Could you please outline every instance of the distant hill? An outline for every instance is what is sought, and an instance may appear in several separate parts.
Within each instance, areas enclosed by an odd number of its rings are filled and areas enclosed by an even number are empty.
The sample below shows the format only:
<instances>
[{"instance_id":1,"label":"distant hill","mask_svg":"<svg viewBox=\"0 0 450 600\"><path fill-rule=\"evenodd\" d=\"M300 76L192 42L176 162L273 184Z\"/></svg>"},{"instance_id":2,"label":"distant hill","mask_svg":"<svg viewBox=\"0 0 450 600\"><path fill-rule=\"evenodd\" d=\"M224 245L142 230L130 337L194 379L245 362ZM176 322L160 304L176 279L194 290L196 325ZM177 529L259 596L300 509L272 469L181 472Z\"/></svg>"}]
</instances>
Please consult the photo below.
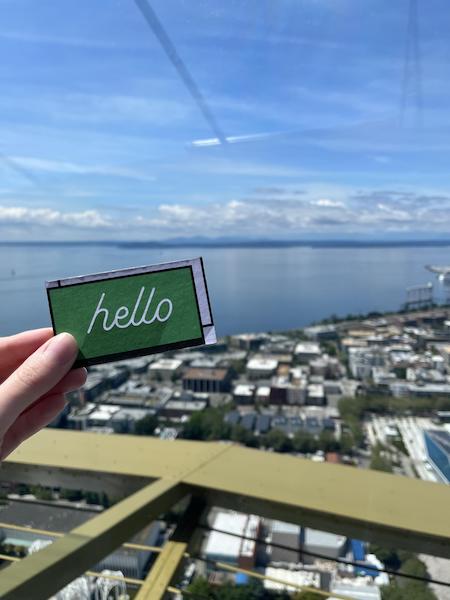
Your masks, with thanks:
<instances>
[{"instance_id":1,"label":"distant hill","mask_svg":"<svg viewBox=\"0 0 450 600\"><path fill-rule=\"evenodd\" d=\"M210 238L202 236L195 237L182 237L163 240L150 240L130 241L114 240L98 241L94 240L78 241L0 241L0 246L113 246L125 249L148 248L160 249L169 248L282 248L299 247L322 248L354 248L441 247L450 247L450 240L443 239L419 240L415 239L407 240L377 240L349 239L329 240L323 239L307 240L246 239L235 237L226 237Z\"/></svg>"}]
</instances>

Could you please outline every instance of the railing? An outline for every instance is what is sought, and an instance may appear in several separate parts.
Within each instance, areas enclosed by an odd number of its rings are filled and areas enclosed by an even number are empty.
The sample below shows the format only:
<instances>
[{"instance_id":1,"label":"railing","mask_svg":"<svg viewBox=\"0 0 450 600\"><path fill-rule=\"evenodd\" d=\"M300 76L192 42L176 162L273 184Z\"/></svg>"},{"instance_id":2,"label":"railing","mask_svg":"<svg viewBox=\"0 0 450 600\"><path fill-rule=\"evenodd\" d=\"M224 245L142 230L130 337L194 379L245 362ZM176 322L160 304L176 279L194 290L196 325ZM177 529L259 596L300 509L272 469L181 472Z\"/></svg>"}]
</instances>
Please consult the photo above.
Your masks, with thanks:
<instances>
[{"instance_id":1,"label":"railing","mask_svg":"<svg viewBox=\"0 0 450 600\"><path fill-rule=\"evenodd\" d=\"M106 491L117 497L130 493L109 509L55 540L51 545L19 561L15 561L0 574L0 598L5 599L46 599L111 553L163 513L184 498L191 497L188 508L174 534L161 551L146 580L141 583L137 598L161 598L175 590L172 584L182 562L189 553L189 545L206 506L220 506L374 542L384 546L402 548L450 558L450 521L447 516L450 503L450 487L381 473L337 465L319 464L299 458L248 449L228 444L157 440L153 438L116 435L112 436L47 429L25 443L2 465L2 479L30 483ZM226 564L223 569L237 569Z\"/></svg>"}]
</instances>

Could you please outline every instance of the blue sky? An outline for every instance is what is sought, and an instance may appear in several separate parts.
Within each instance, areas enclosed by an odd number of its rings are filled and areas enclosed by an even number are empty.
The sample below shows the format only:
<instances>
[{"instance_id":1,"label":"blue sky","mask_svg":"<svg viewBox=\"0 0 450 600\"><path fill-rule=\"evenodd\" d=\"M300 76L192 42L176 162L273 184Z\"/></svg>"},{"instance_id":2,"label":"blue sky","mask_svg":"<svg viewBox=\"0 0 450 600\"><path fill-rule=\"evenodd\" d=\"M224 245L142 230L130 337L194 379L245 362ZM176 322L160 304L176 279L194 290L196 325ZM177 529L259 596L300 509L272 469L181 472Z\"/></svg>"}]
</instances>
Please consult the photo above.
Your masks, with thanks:
<instances>
[{"instance_id":1,"label":"blue sky","mask_svg":"<svg viewBox=\"0 0 450 600\"><path fill-rule=\"evenodd\" d=\"M152 5L225 135L234 143L210 144L213 132L132 0L93 1L0 0L0 75L2 86L0 102L0 239L156 239L198 235L258 238L444 237L450 234L449 118L450 12L447 0L419 0L420 78L411 59L404 87L408 0L183 0L152 1ZM418 86L422 85L423 111L418 110ZM402 111L402 88L406 91L406 108Z\"/></svg>"}]
</instances>

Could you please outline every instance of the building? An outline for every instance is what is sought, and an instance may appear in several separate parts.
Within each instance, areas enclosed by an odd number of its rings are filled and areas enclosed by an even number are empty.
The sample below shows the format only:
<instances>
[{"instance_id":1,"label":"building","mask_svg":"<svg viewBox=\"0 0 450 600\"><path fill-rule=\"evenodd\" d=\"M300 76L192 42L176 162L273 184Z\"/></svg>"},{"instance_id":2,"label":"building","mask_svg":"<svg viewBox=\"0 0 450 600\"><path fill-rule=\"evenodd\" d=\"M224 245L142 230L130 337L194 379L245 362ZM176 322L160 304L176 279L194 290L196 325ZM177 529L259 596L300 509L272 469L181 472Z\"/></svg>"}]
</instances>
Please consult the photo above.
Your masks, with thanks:
<instances>
[{"instance_id":1,"label":"building","mask_svg":"<svg viewBox=\"0 0 450 600\"><path fill-rule=\"evenodd\" d=\"M10 501L8 505L2 507L2 526L0 530L0 541L3 545L10 544L20 547L27 551L34 542L40 539L43 543L53 541L54 537L46 534L26 531L26 527L44 531L68 532L72 529L99 515L98 510L89 510L88 506L81 510L75 507L50 506L34 502L30 503ZM143 578L151 557L152 553L147 550L140 550L121 548L104 558L95 565L92 565L92 569L98 572L104 569L120 570L126 577ZM156 521L146 527L129 541L151 546L158 545L161 531L160 521ZM9 528L8 524L14 525L19 523L24 526L20 531L13 527Z\"/></svg>"},{"instance_id":2,"label":"building","mask_svg":"<svg viewBox=\"0 0 450 600\"><path fill-rule=\"evenodd\" d=\"M151 375L158 377L164 380L170 380L177 377L180 373L183 363L181 360L177 359L161 358L150 365L149 371Z\"/></svg>"},{"instance_id":3,"label":"building","mask_svg":"<svg viewBox=\"0 0 450 600\"><path fill-rule=\"evenodd\" d=\"M182 380L183 384L183 389L198 392L221 393L230 392L231 373L229 369L225 368L213 369L193 368L189 368L185 373Z\"/></svg>"},{"instance_id":4,"label":"building","mask_svg":"<svg viewBox=\"0 0 450 600\"><path fill-rule=\"evenodd\" d=\"M423 430L425 445L429 461L441 482L445 483L450 483L450 433L446 430Z\"/></svg>"},{"instance_id":5,"label":"building","mask_svg":"<svg viewBox=\"0 0 450 600\"><path fill-rule=\"evenodd\" d=\"M297 360L301 363L306 364L313 360L318 358L321 356L321 352L320 345L315 342L300 342L295 348L294 354Z\"/></svg>"},{"instance_id":6,"label":"building","mask_svg":"<svg viewBox=\"0 0 450 600\"><path fill-rule=\"evenodd\" d=\"M271 419L269 415L262 414L258 414L256 418L256 420L254 430L257 435L263 435L267 433L270 429L271 421Z\"/></svg>"},{"instance_id":7,"label":"building","mask_svg":"<svg viewBox=\"0 0 450 600\"><path fill-rule=\"evenodd\" d=\"M73 408L67 417L67 424L68 428L78 430L88 430L94 428L102 428L109 427L109 422L112 416L119 411L120 411L121 407L116 405L112 405L88 403L81 407L73 407ZM113 431L111 428L111 434Z\"/></svg>"},{"instance_id":8,"label":"building","mask_svg":"<svg viewBox=\"0 0 450 600\"><path fill-rule=\"evenodd\" d=\"M260 347L267 337L267 334L257 334L252 333L248 334L241 334L232 336L231 341L231 345L243 350L252 351L257 351Z\"/></svg>"},{"instance_id":9,"label":"building","mask_svg":"<svg viewBox=\"0 0 450 600\"><path fill-rule=\"evenodd\" d=\"M224 422L232 427L238 424L239 424L241 417L240 418L240 413L237 411L231 411L226 414L224 418Z\"/></svg>"},{"instance_id":10,"label":"building","mask_svg":"<svg viewBox=\"0 0 450 600\"><path fill-rule=\"evenodd\" d=\"M115 412L111 417L107 425L112 428L115 433L124 433L131 434L135 433L136 427L136 423L148 416L153 416L156 414L154 409L130 408L125 408L121 407L119 411Z\"/></svg>"},{"instance_id":11,"label":"building","mask_svg":"<svg viewBox=\"0 0 450 600\"><path fill-rule=\"evenodd\" d=\"M257 413L249 413L242 416L240 424L241 426L242 427L248 431L253 431L255 424L257 415L255 414Z\"/></svg>"},{"instance_id":12,"label":"building","mask_svg":"<svg viewBox=\"0 0 450 600\"><path fill-rule=\"evenodd\" d=\"M292 548L291 550L274 546L270 546L270 563L298 563L300 560L299 550L300 552L300 541L301 527L297 525L274 520L271 525L271 543Z\"/></svg>"},{"instance_id":13,"label":"building","mask_svg":"<svg viewBox=\"0 0 450 600\"><path fill-rule=\"evenodd\" d=\"M381 600L381 592L379 587L368 577L339 577L335 576L330 587L330 596L329 600L334 600L333 593L357 600Z\"/></svg>"},{"instance_id":14,"label":"building","mask_svg":"<svg viewBox=\"0 0 450 600\"><path fill-rule=\"evenodd\" d=\"M253 404L255 391L255 386L250 384L238 384L234 389L233 394L233 398L236 404L243 404L241 405L249 404Z\"/></svg>"},{"instance_id":15,"label":"building","mask_svg":"<svg viewBox=\"0 0 450 600\"><path fill-rule=\"evenodd\" d=\"M331 324L329 325L321 325L308 327L304 329L305 335L309 338L316 341L323 341L336 340L338 337L336 326Z\"/></svg>"},{"instance_id":16,"label":"building","mask_svg":"<svg viewBox=\"0 0 450 600\"><path fill-rule=\"evenodd\" d=\"M211 531L208 535L203 547L203 551L207 559L220 562L225 562L246 569L250 569L255 565L257 549L256 542L249 540L243 540L242 537L247 537L257 539L260 533L260 518L254 515L248 515L236 512L231 512L219 511L213 516L212 529L218 531ZM227 535L227 532L234 535Z\"/></svg>"},{"instance_id":17,"label":"building","mask_svg":"<svg viewBox=\"0 0 450 600\"><path fill-rule=\"evenodd\" d=\"M347 538L343 536L331 533L308 528L303 528L301 534L301 550L303 549L308 552L320 554L333 559L337 558L345 553L347 546ZM303 557L303 562L309 563L315 559L305 554Z\"/></svg>"},{"instance_id":18,"label":"building","mask_svg":"<svg viewBox=\"0 0 450 600\"><path fill-rule=\"evenodd\" d=\"M172 398L173 394L173 389L167 385L160 385L156 386L143 384L138 381L133 380L129 380L118 389L111 391L102 398L103 403L107 404L109 403L118 405L129 408L152 408L156 410L165 405L168 400Z\"/></svg>"},{"instance_id":19,"label":"building","mask_svg":"<svg viewBox=\"0 0 450 600\"><path fill-rule=\"evenodd\" d=\"M294 568L283 568L270 566L265 569L265 575L268 579L264 579L264 588L271 591L285 591L289 593L299 592L299 586L321 588L321 574L316 571Z\"/></svg>"},{"instance_id":20,"label":"building","mask_svg":"<svg viewBox=\"0 0 450 600\"><path fill-rule=\"evenodd\" d=\"M322 384L311 383L307 386L306 403L309 405L315 405L320 406L325 405L325 398L324 385Z\"/></svg>"},{"instance_id":21,"label":"building","mask_svg":"<svg viewBox=\"0 0 450 600\"><path fill-rule=\"evenodd\" d=\"M270 390L270 404L277 405L287 405L285 404L298 405L305 404L306 398L306 385L303 381L297 384L292 383L287 377L278 377L273 378Z\"/></svg>"},{"instance_id":22,"label":"building","mask_svg":"<svg viewBox=\"0 0 450 600\"><path fill-rule=\"evenodd\" d=\"M276 371L278 367L278 360L273 358L258 357L254 357L248 361L246 369L249 377L253 379L268 378L272 376Z\"/></svg>"},{"instance_id":23,"label":"building","mask_svg":"<svg viewBox=\"0 0 450 600\"><path fill-rule=\"evenodd\" d=\"M203 411L208 405L208 401L204 399L186 400L180 399L178 400L171 400L166 403L164 407L160 410L159 415L164 418L173 419L179 418L183 416L190 416L195 413Z\"/></svg>"},{"instance_id":24,"label":"building","mask_svg":"<svg viewBox=\"0 0 450 600\"><path fill-rule=\"evenodd\" d=\"M255 398L255 402L258 404L265 405L269 404L270 398L271 389L270 386L258 386L256 391Z\"/></svg>"}]
</instances>

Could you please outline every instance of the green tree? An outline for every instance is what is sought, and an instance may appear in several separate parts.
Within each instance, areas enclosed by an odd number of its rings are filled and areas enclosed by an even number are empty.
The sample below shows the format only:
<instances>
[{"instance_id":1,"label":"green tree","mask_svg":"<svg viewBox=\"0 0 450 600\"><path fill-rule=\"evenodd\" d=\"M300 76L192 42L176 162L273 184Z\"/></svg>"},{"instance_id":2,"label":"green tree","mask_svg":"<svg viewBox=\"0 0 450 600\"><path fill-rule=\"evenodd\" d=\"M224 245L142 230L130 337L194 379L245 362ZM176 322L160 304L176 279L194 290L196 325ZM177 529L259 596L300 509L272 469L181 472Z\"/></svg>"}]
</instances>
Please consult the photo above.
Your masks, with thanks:
<instances>
[{"instance_id":1,"label":"green tree","mask_svg":"<svg viewBox=\"0 0 450 600\"><path fill-rule=\"evenodd\" d=\"M211 586L208 582L206 578L202 577L197 577L187 588L188 593L195 595L208 598L213 598Z\"/></svg>"},{"instance_id":2,"label":"green tree","mask_svg":"<svg viewBox=\"0 0 450 600\"><path fill-rule=\"evenodd\" d=\"M340 451L340 442L337 440L332 432L324 430L320 433L318 442L319 444L319 448L325 452L336 452Z\"/></svg>"},{"instance_id":3,"label":"green tree","mask_svg":"<svg viewBox=\"0 0 450 600\"><path fill-rule=\"evenodd\" d=\"M156 416L150 414L143 417L143 418L136 422L135 427L135 434L140 435L152 435L158 425L158 420Z\"/></svg>"},{"instance_id":4,"label":"green tree","mask_svg":"<svg viewBox=\"0 0 450 600\"><path fill-rule=\"evenodd\" d=\"M355 446L355 444L354 439L352 434L348 432L343 432L340 439L341 451L344 454L352 454L354 450Z\"/></svg>"},{"instance_id":5,"label":"green tree","mask_svg":"<svg viewBox=\"0 0 450 600\"><path fill-rule=\"evenodd\" d=\"M105 492L102 492L100 496L100 504L105 508L110 508L108 507L112 504L111 503L108 496Z\"/></svg>"},{"instance_id":6,"label":"green tree","mask_svg":"<svg viewBox=\"0 0 450 600\"><path fill-rule=\"evenodd\" d=\"M393 472L392 465L391 461L387 457L383 451L382 447L378 444L373 447L371 457L370 468L374 470L386 472L391 473Z\"/></svg>"},{"instance_id":7,"label":"green tree","mask_svg":"<svg viewBox=\"0 0 450 600\"><path fill-rule=\"evenodd\" d=\"M284 453L288 452L292 452L294 447L291 440L285 433L278 429L273 429L264 436L263 439L264 444L266 447L273 448L274 451Z\"/></svg>"},{"instance_id":8,"label":"green tree","mask_svg":"<svg viewBox=\"0 0 450 600\"><path fill-rule=\"evenodd\" d=\"M430 588L425 584L419 582L415 583L402 584L394 582L389 585L381 588L382 600L437 600L436 597Z\"/></svg>"},{"instance_id":9,"label":"green tree","mask_svg":"<svg viewBox=\"0 0 450 600\"><path fill-rule=\"evenodd\" d=\"M220 439L225 440L230 439L231 432L231 428L228 424L224 423L225 408L215 408L211 407L200 412L193 414L183 428L182 437L186 439L201 440L216 440Z\"/></svg>"},{"instance_id":10,"label":"green tree","mask_svg":"<svg viewBox=\"0 0 450 600\"><path fill-rule=\"evenodd\" d=\"M66 489L62 488L60 492L60 497L63 499L68 500L74 502L79 501L83 499L83 494L81 490L76 490Z\"/></svg>"},{"instance_id":11,"label":"green tree","mask_svg":"<svg viewBox=\"0 0 450 600\"><path fill-rule=\"evenodd\" d=\"M325 597L320 594L310 591L302 591L296 593L292 596L292 600L324 600Z\"/></svg>"},{"instance_id":12,"label":"green tree","mask_svg":"<svg viewBox=\"0 0 450 600\"><path fill-rule=\"evenodd\" d=\"M416 576L423 578L430 578L425 564L421 561L415 556L411 556L413 557L407 559L402 565L401 569L403 573Z\"/></svg>"},{"instance_id":13,"label":"green tree","mask_svg":"<svg viewBox=\"0 0 450 600\"><path fill-rule=\"evenodd\" d=\"M393 570L397 570L400 568L401 562L399 555L397 551L393 549L385 548L378 546L372 543L369 548L371 553L376 555L379 560L388 568Z\"/></svg>"},{"instance_id":14,"label":"green tree","mask_svg":"<svg viewBox=\"0 0 450 600\"><path fill-rule=\"evenodd\" d=\"M312 453L316 452L319 448L318 442L314 436L309 433L305 431L297 431L294 436L293 441L293 447L295 451L301 453L305 454Z\"/></svg>"},{"instance_id":15,"label":"green tree","mask_svg":"<svg viewBox=\"0 0 450 600\"><path fill-rule=\"evenodd\" d=\"M90 504L96 504L96 505L100 504L100 497L98 493L93 491L89 491L85 492L84 497L87 503Z\"/></svg>"},{"instance_id":16,"label":"green tree","mask_svg":"<svg viewBox=\"0 0 450 600\"><path fill-rule=\"evenodd\" d=\"M51 489L40 485L36 485L38 486L33 486L31 490L35 497L40 500L46 501L50 501L53 499L53 495Z\"/></svg>"},{"instance_id":17,"label":"green tree","mask_svg":"<svg viewBox=\"0 0 450 600\"><path fill-rule=\"evenodd\" d=\"M237 425L232 428L231 435L231 440L244 445L255 448L259 446L259 442L255 435L251 432L240 425Z\"/></svg>"},{"instance_id":18,"label":"green tree","mask_svg":"<svg viewBox=\"0 0 450 600\"><path fill-rule=\"evenodd\" d=\"M187 591L205 599L209 598L213 600L289 600L290 596L285 592L273 592L265 589L260 581L252 581L246 584L238 585L229 582L219 586L214 586L208 583L206 579L202 577L198 577L188 586ZM309 600L317 600L312 598Z\"/></svg>"}]
</instances>

